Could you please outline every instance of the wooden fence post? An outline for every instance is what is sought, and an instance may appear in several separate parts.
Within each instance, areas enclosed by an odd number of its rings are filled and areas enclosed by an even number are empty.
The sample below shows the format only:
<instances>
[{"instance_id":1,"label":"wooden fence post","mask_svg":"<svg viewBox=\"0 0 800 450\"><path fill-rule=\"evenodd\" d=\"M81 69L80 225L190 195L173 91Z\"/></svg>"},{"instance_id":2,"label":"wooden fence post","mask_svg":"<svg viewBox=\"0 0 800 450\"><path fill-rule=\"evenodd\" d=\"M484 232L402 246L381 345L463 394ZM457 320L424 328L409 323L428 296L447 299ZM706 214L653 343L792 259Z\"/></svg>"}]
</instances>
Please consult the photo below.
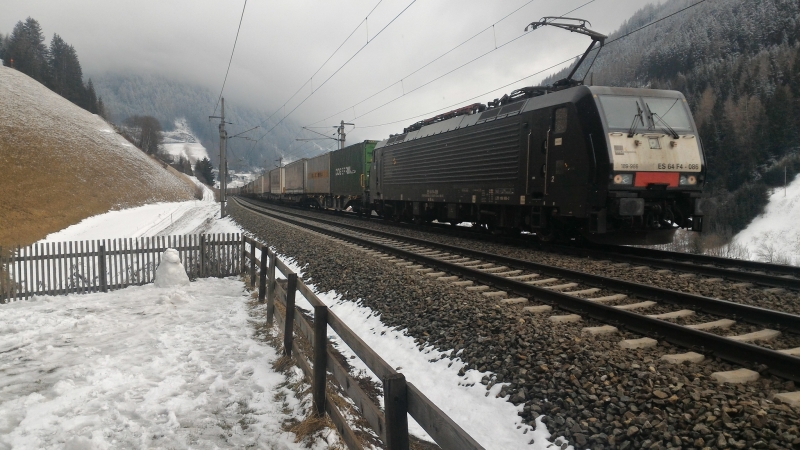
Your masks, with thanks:
<instances>
[{"instance_id":1,"label":"wooden fence post","mask_svg":"<svg viewBox=\"0 0 800 450\"><path fill-rule=\"evenodd\" d=\"M243 273L245 269L245 255L246 245L247 239L248 239L246 235L242 234L241 245L241 257L240 272Z\"/></svg>"},{"instance_id":2,"label":"wooden fence post","mask_svg":"<svg viewBox=\"0 0 800 450\"><path fill-rule=\"evenodd\" d=\"M316 305L314 308L313 367L313 385L312 389L313 401L318 417L324 417L325 413L326 389L327 353L327 322L328 308L324 305Z\"/></svg>"},{"instance_id":3,"label":"wooden fence post","mask_svg":"<svg viewBox=\"0 0 800 450\"><path fill-rule=\"evenodd\" d=\"M98 254L99 264L100 286L102 292L108 292L106 272L106 260L105 247L104 243L100 243Z\"/></svg>"},{"instance_id":4,"label":"wooden fence post","mask_svg":"<svg viewBox=\"0 0 800 450\"><path fill-rule=\"evenodd\" d=\"M205 277L206 256L205 247L205 235L201 233L200 238L200 246L199 253L200 251L199 260L200 261L199 276L200 278Z\"/></svg>"},{"instance_id":5,"label":"wooden fence post","mask_svg":"<svg viewBox=\"0 0 800 450\"><path fill-rule=\"evenodd\" d=\"M267 322L269 326L272 326L274 315L274 299L276 283L275 269L277 257L273 251L269 249L268 253L270 261L269 260L268 279L267 302Z\"/></svg>"},{"instance_id":6,"label":"wooden fence post","mask_svg":"<svg viewBox=\"0 0 800 450\"><path fill-rule=\"evenodd\" d=\"M255 287L256 260L255 255L255 251L256 247L255 245L255 241L250 241L250 260L251 264L250 273L250 277L251 289ZM263 254L262 257L263 260Z\"/></svg>"},{"instance_id":7,"label":"wooden fence post","mask_svg":"<svg viewBox=\"0 0 800 450\"><path fill-rule=\"evenodd\" d=\"M6 279L8 276L8 272L6 268L7 261L3 252L3 248L4 247L0 246L0 303L6 303L6 294L7 286Z\"/></svg>"},{"instance_id":8,"label":"wooden fence post","mask_svg":"<svg viewBox=\"0 0 800 450\"><path fill-rule=\"evenodd\" d=\"M293 328L295 308L295 297L297 285L297 275L293 273L287 274L288 283L286 293L286 308L284 334L284 355L291 356L293 340Z\"/></svg>"},{"instance_id":9,"label":"wooden fence post","mask_svg":"<svg viewBox=\"0 0 800 450\"><path fill-rule=\"evenodd\" d=\"M264 302L266 294L266 285L268 257L268 249L265 245L261 245L260 249L261 249L260 267L259 276L259 302L262 303Z\"/></svg>"},{"instance_id":10,"label":"wooden fence post","mask_svg":"<svg viewBox=\"0 0 800 450\"><path fill-rule=\"evenodd\" d=\"M383 381L386 428L386 448L389 450L409 450L408 424L407 416L408 410L407 392L406 381L404 375L400 373L388 375Z\"/></svg>"}]
</instances>

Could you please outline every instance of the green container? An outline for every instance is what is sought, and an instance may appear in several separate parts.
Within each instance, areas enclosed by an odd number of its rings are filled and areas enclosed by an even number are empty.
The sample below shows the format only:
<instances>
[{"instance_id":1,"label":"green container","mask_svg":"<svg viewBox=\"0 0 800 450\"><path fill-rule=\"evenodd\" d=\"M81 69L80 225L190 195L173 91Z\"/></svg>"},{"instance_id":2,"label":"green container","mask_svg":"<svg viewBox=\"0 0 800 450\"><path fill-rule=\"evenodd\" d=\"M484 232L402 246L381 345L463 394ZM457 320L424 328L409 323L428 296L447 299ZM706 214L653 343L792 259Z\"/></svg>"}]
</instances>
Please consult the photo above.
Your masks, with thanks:
<instances>
[{"instance_id":1,"label":"green container","mask_svg":"<svg viewBox=\"0 0 800 450\"><path fill-rule=\"evenodd\" d=\"M331 167L331 191L333 195L361 196L369 185L369 172L373 156L373 151L378 141L368 140L363 142L346 147L332 152L330 161Z\"/></svg>"}]
</instances>

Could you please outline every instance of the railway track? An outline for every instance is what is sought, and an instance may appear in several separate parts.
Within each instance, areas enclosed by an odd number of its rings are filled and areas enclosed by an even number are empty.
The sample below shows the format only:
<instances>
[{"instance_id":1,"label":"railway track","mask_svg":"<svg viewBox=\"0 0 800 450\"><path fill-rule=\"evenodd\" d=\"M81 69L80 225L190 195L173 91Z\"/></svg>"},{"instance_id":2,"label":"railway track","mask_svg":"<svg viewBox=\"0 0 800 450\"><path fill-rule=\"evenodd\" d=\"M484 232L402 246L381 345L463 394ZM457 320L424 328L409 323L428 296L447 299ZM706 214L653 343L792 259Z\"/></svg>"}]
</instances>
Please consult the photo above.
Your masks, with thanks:
<instances>
[{"instance_id":1,"label":"railway track","mask_svg":"<svg viewBox=\"0 0 800 450\"><path fill-rule=\"evenodd\" d=\"M474 232L465 227L454 227L447 225L420 225L381 220L382 222L407 229L415 229L444 235L483 240L530 248L559 255L567 255L583 258L590 258L637 265L644 265L662 270L674 271L693 276L703 276L708 278L707 282L716 282L726 280L735 281L738 287L763 287L769 293L779 293L785 290L800 291L800 267L703 255L656 250L648 248L577 243L573 245L553 244L542 243L535 238L499 236L494 236L484 232ZM347 216L353 219L366 219L353 213ZM373 217L368 220L379 220Z\"/></svg>"},{"instance_id":2,"label":"railway track","mask_svg":"<svg viewBox=\"0 0 800 450\"><path fill-rule=\"evenodd\" d=\"M786 379L800 382L800 316L657 287L590 274L423 240L317 218L312 219L296 213L278 212L242 199L239 204L247 208L369 249L372 254L435 279L481 293L507 308L521 308L520 313L552 314L562 310L569 314L555 314L550 317L551 322L594 320L604 325L584 327L583 332L590 335L614 333L621 327L646 337L619 342L621 347L638 348L657 345L660 339L690 350L682 354L663 355L666 361L680 362L684 360L696 361L709 354L742 366L769 372ZM738 329L745 332L728 336L720 334ZM741 372L737 375L757 377L757 372ZM722 373L719 378L735 375ZM645 265L635 270L649 270ZM786 347L776 350L768 347Z\"/></svg>"},{"instance_id":3,"label":"railway track","mask_svg":"<svg viewBox=\"0 0 800 450\"><path fill-rule=\"evenodd\" d=\"M742 287L757 285L766 287L768 292L780 293L782 289L800 290L800 267L701 255L685 254L644 248L615 246L600 246L576 247L549 245L541 245L540 249L557 253L581 257L589 257L649 266L661 269L706 276L710 278L722 278L739 282Z\"/></svg>"}]
</instances>

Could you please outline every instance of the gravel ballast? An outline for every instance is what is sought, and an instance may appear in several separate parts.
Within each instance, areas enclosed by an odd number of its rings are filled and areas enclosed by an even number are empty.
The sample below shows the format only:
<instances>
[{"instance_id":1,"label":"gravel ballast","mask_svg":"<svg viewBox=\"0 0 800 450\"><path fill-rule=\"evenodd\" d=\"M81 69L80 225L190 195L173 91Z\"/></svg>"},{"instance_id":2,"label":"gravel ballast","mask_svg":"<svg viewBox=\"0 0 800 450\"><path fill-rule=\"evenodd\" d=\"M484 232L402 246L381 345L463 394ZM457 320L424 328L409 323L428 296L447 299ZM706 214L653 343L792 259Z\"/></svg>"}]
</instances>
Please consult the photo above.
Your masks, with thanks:
<instances>
[{"instance_id":1,"label":"gravel ballast","mask_svg":"<svg viewBox=\"0 0 800 450\"><path fill-rule=\"evenodd\" d=\"M550 314L531 315L517 306L500 306L497 300L444 283L346 247L318 235L303 232L247 210L230 201L230 213L239 224L283 254L292 256L303 269L304 279L322 291L334 290L350 301L357 301L379 312L386 326L402 327L422 344L432 344L441 350L455 350L468 366L488 373L482 382L488 386L507 382L500 393L513 403L524 405L521 415L531 425L540 414L554 436L565 435L576 448L789 448L800 444L800 416L794 408L770 400L774 394L795 390L794 384L765 374L758 381L742 385L719 385L709 377L714 372L741 368L710 358L699 364L671 365L660 359L663 354L686 352L663 342L650 349L622 350L619 341L643 337L622 330L615 334L591 336L581 333L583 327L604 325L592 320L557 325L549 321ZM423 237L472 248L478 245L501 255L497 245L429 235ZM528 258L544 264L555 255L526 250ZM504 248L507 255L522 259L519 250ZM410 234L408 230L391 229L397 234ZM555 309L551 314L565 314Z\"/></svg>"}]
</instances>

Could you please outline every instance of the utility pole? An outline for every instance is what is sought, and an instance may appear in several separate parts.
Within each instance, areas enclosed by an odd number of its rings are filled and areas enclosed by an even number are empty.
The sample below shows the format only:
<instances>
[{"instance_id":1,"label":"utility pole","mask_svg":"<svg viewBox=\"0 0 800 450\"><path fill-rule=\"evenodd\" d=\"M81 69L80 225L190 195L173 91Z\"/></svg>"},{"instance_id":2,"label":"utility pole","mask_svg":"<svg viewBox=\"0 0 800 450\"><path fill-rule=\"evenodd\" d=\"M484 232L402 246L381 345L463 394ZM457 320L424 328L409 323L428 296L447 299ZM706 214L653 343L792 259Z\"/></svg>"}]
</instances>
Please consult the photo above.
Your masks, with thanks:
<instances>
[{"instance_id":1,"label":"utility pole","mask_svg":"<svg viewBox=\"0 0 800 450\"><path fill-rule=\"evenodd\" d=\"M345 146L346 135L345 130L345 125L356 125L352 123L346 123L342 120L338 126L333 126L337 131L338 137L330 137L325 134L314 131L304 127L305 130L310 131L316 134L323 136L323 138L311 138L295 139L298 141L310 141L315 140L330 139L335 140L339 142L339 149L343 149Z\"/></svg>"},{"instance_id":2,"label":"utility pole","mask_svg":"<svg viewBox=\"0 0 800 450\"><path fill-rule=\"evenodd\" d=\"M339 149L343 149L345 146L345 141L346 137L345 130L345 125L355 125L351 123L346 123L342 120L339 126L334 128L337 128L337 132L339 136L339 141L340 145Z\"/></svg>"},{"instance_id":3,"label":"utility pole","mask_svg":"<svg viewBox=\"0 0 800 450\"><path fill-rule=\"evenodd\" d=\"M226 217L225 208L226 197L227 175L226 147L227 137L227 133L225 129L224 110L224 97L221 100L221 116L209 116L209 119L216 118L220 119L219 129L220 141L220 161L219 168L220 190L220 206L221 218Z\"/></svg>"}]
</instances>

